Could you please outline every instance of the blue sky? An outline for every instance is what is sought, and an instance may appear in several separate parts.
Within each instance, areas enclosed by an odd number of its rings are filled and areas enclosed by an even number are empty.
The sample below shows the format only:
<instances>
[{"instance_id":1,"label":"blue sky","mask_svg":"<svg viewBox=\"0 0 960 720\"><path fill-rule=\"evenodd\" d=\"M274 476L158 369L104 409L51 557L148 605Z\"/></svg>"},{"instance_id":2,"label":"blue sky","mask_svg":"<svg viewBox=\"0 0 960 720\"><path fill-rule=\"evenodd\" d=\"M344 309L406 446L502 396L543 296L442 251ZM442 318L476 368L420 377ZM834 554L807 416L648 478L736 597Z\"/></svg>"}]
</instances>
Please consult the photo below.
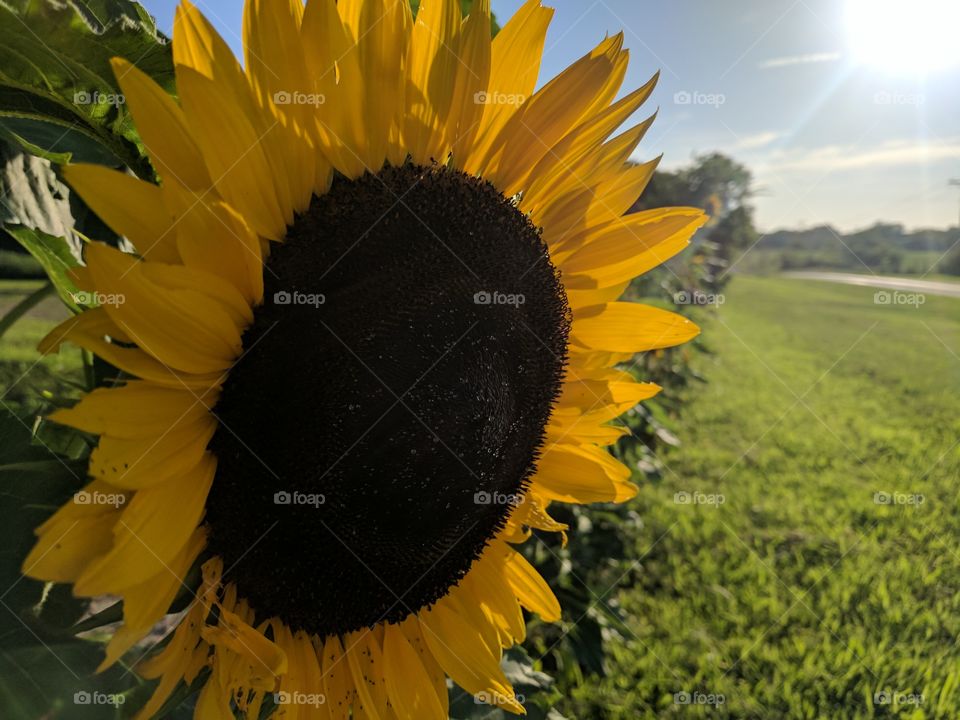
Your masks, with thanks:
<instances>
[{"instance_id":1,"label":"blue sky","mask_svg":"<svg viewBox=\"0 0 960 720\"><path fill-rule=\"evenodd\" d=\"M663 168L684 165L694 153L722 150L748 165L756 176L758 225L764 230L829 223L848 231L882 220L902 223L911 228L957 225L960 188L947 188L947 179L960 177L960 55L950 31L956 33L957 0L873 0L861 22L851 22L859 0L584 0L544 0L557 10L547 38L540 82L554 76L608 34L624 30L631 61L624 90L635 88L660 68L661 81L652 99L631 122L637 122L659 106L660 116L637 153L638 160L664 153ZM194 0L239 53L242 3L238 0ZM142 0L164 31L171 31L175 0ZM522 0L491 0L502 23L521 5ZM909 6L909 18L895 16L901 5Z\"/></svg>"}]
</instances>

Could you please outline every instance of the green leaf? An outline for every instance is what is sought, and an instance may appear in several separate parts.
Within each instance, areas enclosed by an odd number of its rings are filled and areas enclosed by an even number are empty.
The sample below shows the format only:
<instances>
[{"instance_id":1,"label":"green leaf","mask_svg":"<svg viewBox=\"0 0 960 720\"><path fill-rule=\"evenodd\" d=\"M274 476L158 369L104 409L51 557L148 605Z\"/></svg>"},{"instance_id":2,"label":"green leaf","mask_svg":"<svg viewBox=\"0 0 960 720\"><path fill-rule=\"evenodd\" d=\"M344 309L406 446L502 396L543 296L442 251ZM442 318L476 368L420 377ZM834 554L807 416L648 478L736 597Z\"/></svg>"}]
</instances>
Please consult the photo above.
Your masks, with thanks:
<instances>
[{"instance_id":1,"label":"green leaf","mask_svg":"<svg viewBox=\"0 0 960 720\"><path fill-rule=\"evenodd\" d=\"M11 720L34 720L38 718L69 718L73 720L103 720L120 717L127 697L123 695L116 699L116 704L108 704L106 696L119 694L117 688L127 687L136 681L129 676L123 678L123 668L116 667L100 675L94 672L103 655L100 645L79 640L15 647L6 647L0 655L0 705L3 709L3 718Z\"/></svg>"},{"instance_id":2,"label":"green leaf","mask_svg":"<svg viewBox=\"0 0 960 720\"><path fill-rule=\"evenodd\" d=\"M34 428L33 443L58 456L72 460L83 460L89 455L93 442L90 437L72 428L49 421L44 418L38 418Z\"/></svg>"},{"instance_id":3,"label":"green leaf","mask_svg":"<svg viewBox=\"0 0 960 720\"><path fill-rule=\"evenodd\" d=\"M59 179L48 161L24 152L9 138L0 142L0 224L17 224L39 229L54 236L67 236L74 225L74 219L69 200L70 191Z\"/></svg>"},{"instance_id":4,"label":"green leaf","mask_svg":"<svg viewBox=\"0 0 960 720\"><path fill-rule=\"evenodd\" d=\"M0 503L0 527L4 528L3 551L0 555L0 584L5 590L0 608L0 635L8 648L17 643L31 644L38 641L36 628L28 628L34 611L44 597L44 584L22 575L21 564L35 543L34 530L84 484L85 463L75 463L53 455L49 450L34 444L30 426L32 418L18 416L3 407L0 411L0 493L3 499ZM6 707L1 698L0 707Z\"/></svg>"},{"instance_id":5,"label":"green leaf","mask_svg":"<svg viewBox=\"0 0 960 720\"><path fill-rule=\"evenodd\" d=\"M79 309L74 297L79 290L66 273L72 268L77 267L79 263L68 241L61 237L55 237L40 230L30 228L20 225L9 225L4 228L40 263L64 303L74 310Z\"/></svg>"},{"instance_id":6,"label":"green leaf","mask_svg":"<svg viewBox=\"0 0 960 720\"><path fill-rule=\"evenodd\" d=\"M174 88L174 75L170 45L140 4L129 0L73 0L70 4L53 0L0 0L0 126L27 151L57 156L130 167L138 176L151 179L155 176L144 156L143 148L110 65L111 57L124 57L152 77L170 93Z\"/></svg>"}]
</instances>

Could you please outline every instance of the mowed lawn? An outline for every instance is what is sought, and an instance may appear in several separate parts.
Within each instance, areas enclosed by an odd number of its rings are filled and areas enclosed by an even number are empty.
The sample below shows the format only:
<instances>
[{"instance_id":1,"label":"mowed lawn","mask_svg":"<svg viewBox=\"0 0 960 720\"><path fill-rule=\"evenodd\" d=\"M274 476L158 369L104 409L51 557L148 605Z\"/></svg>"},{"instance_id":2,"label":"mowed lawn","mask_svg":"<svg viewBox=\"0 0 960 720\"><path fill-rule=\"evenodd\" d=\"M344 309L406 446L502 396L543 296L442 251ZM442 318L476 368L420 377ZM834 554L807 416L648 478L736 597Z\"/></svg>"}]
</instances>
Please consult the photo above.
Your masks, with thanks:
<instances>
[{"instance_id":1,"label":"mowed lawn","mask_svg":"<svg viewBox=\"0 0 960 720\"><path fill-rule=\"evenodd\" d=\"M874 304L874 290L809 281L736 277L726 291L726 302L704 325L706 344L715 354L700 356L696 364L709 383L695 388L674 428L683 445L665 454L668 469L659 483L644 480L634 508L642 519L620 588L612 588L602 601L619 606L629 619L621 641L613 641L608 677L573 690L564 712L574 718L726 717L731 718L960 718L960 423L960 300L926 296L923 306Z\"/></svg>"}]
</instances>

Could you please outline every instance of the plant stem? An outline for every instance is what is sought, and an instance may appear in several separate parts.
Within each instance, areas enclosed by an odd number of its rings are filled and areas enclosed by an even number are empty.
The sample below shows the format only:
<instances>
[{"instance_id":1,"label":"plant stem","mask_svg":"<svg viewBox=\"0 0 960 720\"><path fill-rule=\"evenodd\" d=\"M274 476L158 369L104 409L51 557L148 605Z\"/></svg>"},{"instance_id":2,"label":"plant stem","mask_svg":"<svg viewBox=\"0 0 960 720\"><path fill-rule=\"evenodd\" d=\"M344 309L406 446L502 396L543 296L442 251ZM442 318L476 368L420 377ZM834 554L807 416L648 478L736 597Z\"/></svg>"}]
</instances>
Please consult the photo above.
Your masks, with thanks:
<instances>
[{"instance_id":1,"label":"plant stem","mask_svg":"<svg viewBox=\"0 0 960 720\"><path fill-rule=\"evenodd\" d=\"M23 316L48 296L52 294L54 287L52 283L47 282L37 290L25 297L5 314L0 320L0 338Z\"/></svg>"}]
</instances>

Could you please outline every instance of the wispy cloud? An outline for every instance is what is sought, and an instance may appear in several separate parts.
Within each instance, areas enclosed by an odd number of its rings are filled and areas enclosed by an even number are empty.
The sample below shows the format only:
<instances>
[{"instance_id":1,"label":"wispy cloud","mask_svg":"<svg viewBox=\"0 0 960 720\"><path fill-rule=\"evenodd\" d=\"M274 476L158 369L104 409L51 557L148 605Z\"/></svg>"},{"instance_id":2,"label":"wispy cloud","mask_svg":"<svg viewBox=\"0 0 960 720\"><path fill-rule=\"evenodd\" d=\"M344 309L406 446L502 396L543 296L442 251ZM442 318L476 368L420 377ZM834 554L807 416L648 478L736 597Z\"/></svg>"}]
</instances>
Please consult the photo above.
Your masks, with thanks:
<instances>
[{"instance_id":1,"label":"wispy cloud","mask_svg":"<svg viewBox=\"0 0 960 720\"><path fill-rule=\"evenodd\" d=\"M914 139L903 139L886 142L874 147L859 150L846 146L836 145L826 146L816 149L795 149L773 152L765 164L775 171L798 171L815 170L821 172L865 169L884 167L898 167L928 164L943 160L960 158L960 138L953 138L946 141L934 143L918 141Z\"/></svg>"},{"instance_id":2,"label":"wispy cloud","mask_svg":"<svg viewBox=\"0 0 960 720\"><path fill-rule=\"evenodd\" d=\"M761 69L772 69L798 65L832 62L839 60L842 56L840 52L823 52L819 53L777 57L762 62L757 66Z\"/></svg>"},{"instance_id":3,"label":"wispy cloud","mask_svg":"<svg viewBox=\"0 0 960 720\"><path fill-rule=\"evenodd\" d=\"M735 145L735 149L740 150L756 150L766 147L781 137L781 133L772 131L768 131L746 136L739 138Z\"/></svg>"}]
</instances>

